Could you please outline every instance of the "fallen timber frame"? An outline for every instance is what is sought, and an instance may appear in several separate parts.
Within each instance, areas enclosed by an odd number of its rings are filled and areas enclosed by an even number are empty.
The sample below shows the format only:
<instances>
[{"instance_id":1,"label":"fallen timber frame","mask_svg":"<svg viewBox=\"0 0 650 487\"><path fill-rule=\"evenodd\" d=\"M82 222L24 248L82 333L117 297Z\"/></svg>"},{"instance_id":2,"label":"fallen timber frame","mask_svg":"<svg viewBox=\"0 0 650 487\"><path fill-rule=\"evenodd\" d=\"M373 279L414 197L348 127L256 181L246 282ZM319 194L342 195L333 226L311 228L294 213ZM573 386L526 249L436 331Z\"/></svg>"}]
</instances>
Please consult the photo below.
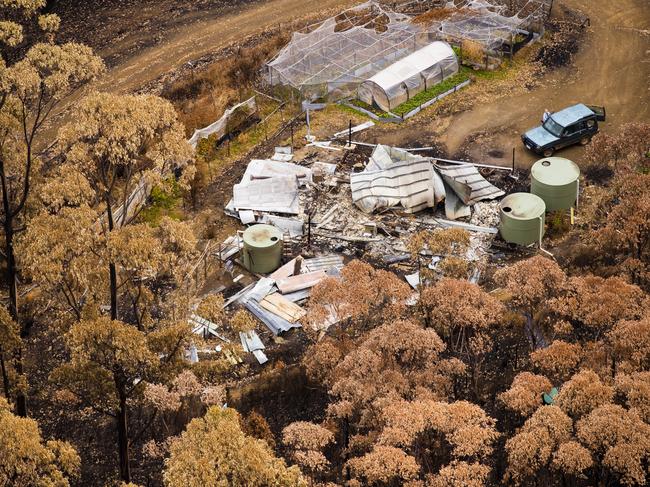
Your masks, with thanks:
<instances>
[{"instance_id":1,"label":"fallen timber frame","mask_svg":"<svg viewBox=\"0 0 650 487\"><path fill-rule=\"evenodd\" d=\"M510 167L494 165L481 163L476 163L469 161L463 161L447 159L436 157L431 158L446 163L462 165L467 164L471 164L477 167L501 170L512 172L514 170ZM432 150L438 149L434 147L410 148L395 148L397 149L409 152L418 152ZM357 141L352 141L352 145L357 145L369 147L375 147L379 144L374 144Z\"/></svg>"}]
</instances>

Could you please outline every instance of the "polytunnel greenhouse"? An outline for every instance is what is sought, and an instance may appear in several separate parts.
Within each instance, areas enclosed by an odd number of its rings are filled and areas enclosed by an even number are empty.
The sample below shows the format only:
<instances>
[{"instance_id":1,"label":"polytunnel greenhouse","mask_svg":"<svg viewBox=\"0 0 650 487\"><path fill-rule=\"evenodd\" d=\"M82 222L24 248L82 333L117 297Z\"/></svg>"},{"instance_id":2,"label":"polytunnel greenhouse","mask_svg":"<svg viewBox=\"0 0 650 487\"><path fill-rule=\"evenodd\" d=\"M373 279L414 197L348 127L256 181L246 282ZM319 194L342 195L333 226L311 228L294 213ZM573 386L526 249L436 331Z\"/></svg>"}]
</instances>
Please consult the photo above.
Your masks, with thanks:
<instances>
[{"instance_id":1,"label":"polytunnel greenhouse","mask_svg":"<svg viewBox=\"0 0 650 487\"><path fill-rule=\"evenodd\" d=\"M458 60L451 46L444 42L436 41L422 48L382 70L360 85L358 91L358 99L370 105L375 105L387 112L410 99L416 94L427 89L458 72L459 68Z\"/></svg>"},{"instance_id":2,"label":"polytunnel greenhouse","mask_svg":"<svg viewBox=\"0 0 650 487\"><path fill-rule=\"evenodd\" d=\"M357 94L359 86L390 66L437 41L445 41L460 47L469 41L478 48L481 66L495 67L499 63L485 61L499 59L506 53L513 54L513 43L523 44L541 33L550 8L551 0L533 0L508 2L509 8L503 0L456 0L442 3L442 7L432 9L429 0L424 14L414 16L392 11L376 2L369 1L293 34L291 41L266 65L269 84L289 86L300 92L305 99L324 97L338 99ZM449 61L449 70L455 64Z\"/></svg>"}]
</instances>

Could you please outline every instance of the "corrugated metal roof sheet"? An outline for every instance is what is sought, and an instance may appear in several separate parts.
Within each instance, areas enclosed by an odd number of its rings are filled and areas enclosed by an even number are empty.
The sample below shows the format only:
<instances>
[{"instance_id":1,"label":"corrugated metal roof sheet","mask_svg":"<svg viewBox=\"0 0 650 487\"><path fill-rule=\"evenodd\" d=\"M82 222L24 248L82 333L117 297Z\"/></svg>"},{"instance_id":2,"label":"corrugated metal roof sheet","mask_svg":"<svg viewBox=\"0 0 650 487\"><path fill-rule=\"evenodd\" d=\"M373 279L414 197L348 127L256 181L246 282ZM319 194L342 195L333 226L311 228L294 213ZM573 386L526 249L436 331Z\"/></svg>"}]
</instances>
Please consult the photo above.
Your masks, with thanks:
<instances>
[{"instance_id":1,"label":"corrugated metal roof sheet","mask_svg":"<svg viewBox=\"0 0 650 487\"><path fill-rule=\"evenodd\" d=\"M248 352L252 352L258 350L265 349L265 347L256 331L252 330L246 332L239 332L240 340L244 351Z\"/></svg>"},{"instance_id":2,"label":"corrugated metal roof sheet","mask_svg":"<svg viewBox=\"0 0 650 487\"><path fill-rule=\"evenodd\" d=\"M244 305L250 312L264 323L275 336L292 328L301 327L300 323L291 323L276 315L264 309L257 303L254 301L250 300L244 302Z\"/></svg>"},{"instance_id":3,"label":"corrugated metal roof sheet","mask_svg":"<svg viewBox=\"0 0 650 487\"><path fill-rule=\"evenodd\" d=\"M453 165L444 165L437 163L434 165L445 181L466 205L471 205L483 200L496 198L504 195L504 192L487 181L473 164Z\"/></svg>"},{"instance_id":4,"label":"corrugated metal roof sheet","mask_svg":"<svg viewBox=\"0 0 650 487\"><path fill-rule=\"evenodd\" d=\"M327 270L331 268L335 268L340 269L344 266L344 260L342 255L332 254L303 260L303 265L305 269L309 272L313 272L319 270Z\"/></svg>"},{"instance_id":5,"label":"corrugated metal roof sheet","mask_svg":"<svg viewBox=\"0 0 650 487\"><path fill-rule=\"evenodd\" d=\"M433 180L434 172L429 160L424 159L414 161L398 162L392 164L387 170L367 171L350 174L350 181L353 201L364 213L371 213L376 209L393 207L401 204L407 212L411 213L419 211L425 208L435 206L435 196Z\"/></svg>"}]
</instances>

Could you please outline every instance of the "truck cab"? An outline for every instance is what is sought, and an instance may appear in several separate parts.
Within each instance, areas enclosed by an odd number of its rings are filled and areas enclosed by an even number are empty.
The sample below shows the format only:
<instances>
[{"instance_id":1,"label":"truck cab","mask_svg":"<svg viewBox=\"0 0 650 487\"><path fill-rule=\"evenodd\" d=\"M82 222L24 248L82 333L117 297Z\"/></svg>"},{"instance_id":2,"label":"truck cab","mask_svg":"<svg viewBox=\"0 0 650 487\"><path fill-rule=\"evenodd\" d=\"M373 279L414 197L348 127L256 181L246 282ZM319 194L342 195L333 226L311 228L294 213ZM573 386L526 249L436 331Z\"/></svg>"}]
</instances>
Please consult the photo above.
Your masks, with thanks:
<instances>
[{"instance_id":1,"label":"truck cab","mask_svg":"<svg viewBox=\"0 0 650 487\"><path fill-rule=\"evenodd\" d=\"M606 115L604 107L592 106L577 104L550 115L542 125L528 131L521 136L524 144L528 149L545 157L549 157L560 148L579 143L584 146L590 141L592 136L598 132L598 122L605 120Z\"/></svg>"}]
</instances>

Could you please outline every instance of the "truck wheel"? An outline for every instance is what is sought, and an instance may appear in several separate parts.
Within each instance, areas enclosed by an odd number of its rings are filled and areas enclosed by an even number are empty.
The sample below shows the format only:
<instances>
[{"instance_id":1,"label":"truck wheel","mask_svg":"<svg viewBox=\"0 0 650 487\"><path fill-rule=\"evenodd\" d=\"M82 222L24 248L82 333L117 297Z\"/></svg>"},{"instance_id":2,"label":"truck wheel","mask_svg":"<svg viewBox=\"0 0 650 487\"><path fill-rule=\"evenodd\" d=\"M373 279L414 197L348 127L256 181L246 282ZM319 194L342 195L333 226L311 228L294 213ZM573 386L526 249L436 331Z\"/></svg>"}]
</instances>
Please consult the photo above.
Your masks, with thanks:
<instances>
[{"instance_id":1,"label":"truck wheel","mask_svg":"<svg viewBox=\"0 0 650 487\"><path fill-rule=\"evenodd\" d=\"M552 156L554 152L554 148L548 148L543 151L543 156L546 157L550 157Z\"/></svg>"},{"instance_id":2,"label":"truck wheel","mask_svg":"<svg viewBox=\"0 0 650 487\"><path fill-rule=\"evenodd\" d=\"M590 142L591 138L592 137L587 136L583 136L580 140L580 145L584 146L588 144Z\"/></svg>"}]
</instances>

